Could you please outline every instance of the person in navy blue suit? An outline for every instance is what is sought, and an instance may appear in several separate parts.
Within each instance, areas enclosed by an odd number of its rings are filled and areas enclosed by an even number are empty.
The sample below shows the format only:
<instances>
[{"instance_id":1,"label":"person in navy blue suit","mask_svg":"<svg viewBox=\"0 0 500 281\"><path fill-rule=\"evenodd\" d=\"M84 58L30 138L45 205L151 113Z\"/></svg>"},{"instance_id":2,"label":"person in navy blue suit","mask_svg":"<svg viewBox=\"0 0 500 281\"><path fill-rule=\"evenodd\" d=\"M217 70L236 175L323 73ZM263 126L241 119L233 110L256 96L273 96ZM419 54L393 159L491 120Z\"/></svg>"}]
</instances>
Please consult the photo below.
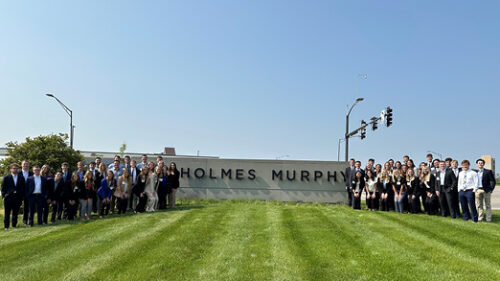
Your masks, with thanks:
<instances>
[{"instance_id":1,"label":"person in navy blue suit","mask_svg":"<svg viewBox=\"0 0 500 281\"><path fill-rule=\"evenodd\" d=\"M19 165L15 163L10 165L10 174L3 178L1 186L1 195L4 202L4 208L5 212L4 217L4 228L8 230L10 223L11 211L12 213L12 226L13 228L17 227L17 222L18 214L20 207L20 201L22 201L25 184L24 177L18 173Z\"/></svg>"},{"instance_id":2,"label":"person in navy blue suit","mask_svg":"<svg viewBox=\"0 0 500 281\"><path fill-rule=\"evenodd\" d=\"M40 175L40 167L37 165L33 165L33 176L29 177L26 183L26 191L25 195L29 200L30 211L29 218L29 226L32 227L34 223L34 219L35 207L36 206L37 217L38 221L38 225L43 225L43 210L46 203L47 198L48 194L48 184L46 178Z\"/></svg>"}]
</instances>

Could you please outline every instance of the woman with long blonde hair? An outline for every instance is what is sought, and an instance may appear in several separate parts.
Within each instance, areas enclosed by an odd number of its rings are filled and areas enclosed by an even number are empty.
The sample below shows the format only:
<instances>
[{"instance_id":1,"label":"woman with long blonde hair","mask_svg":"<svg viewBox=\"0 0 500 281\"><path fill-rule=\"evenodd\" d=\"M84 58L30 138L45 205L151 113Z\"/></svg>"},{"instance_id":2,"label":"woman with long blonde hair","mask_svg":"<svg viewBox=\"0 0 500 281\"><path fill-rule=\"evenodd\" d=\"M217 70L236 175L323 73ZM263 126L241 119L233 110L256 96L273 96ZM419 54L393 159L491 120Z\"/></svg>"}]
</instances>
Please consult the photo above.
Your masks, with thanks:
<instances>
[{"instance_id":1,"label":"woman with long blonde hair","mask_svg":"<svg viewBox=\"0 0 500 281\"><path fill-rule=\"evenodd\" d=\"M118 178L117 183L117 187L114 193L114 194L117 199L118 210L118 214L125 213L126 213L127 208L128 204L128 200L130 196L132 188L132 178L128 169L123 169L123 174Z\"/></svg>"},{"instance_id":2,"label":"woman with long blonde hair","mask_svg":"<svg viewBox=\"0 0 500 281\"><path fill-rule=\"evenodd\" d=\"M436 210L435 206L436 204L435 183L435 175L431 174L428 166L423 166L421 175L419 179L420 183L420 187L425 195L424 207L427 214L431 215L435 214Z\"/></svg>"}]
</instances>

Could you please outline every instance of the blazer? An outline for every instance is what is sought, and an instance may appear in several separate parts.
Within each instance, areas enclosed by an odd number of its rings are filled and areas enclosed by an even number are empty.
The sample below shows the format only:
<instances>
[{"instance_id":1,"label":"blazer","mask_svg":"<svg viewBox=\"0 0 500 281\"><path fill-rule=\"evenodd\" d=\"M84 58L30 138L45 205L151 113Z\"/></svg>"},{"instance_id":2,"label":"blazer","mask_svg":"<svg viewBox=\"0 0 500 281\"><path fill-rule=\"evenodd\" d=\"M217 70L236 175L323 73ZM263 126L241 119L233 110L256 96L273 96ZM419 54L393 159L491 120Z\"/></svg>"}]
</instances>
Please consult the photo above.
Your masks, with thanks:
<instances>
[{"instance_id":1,"label":"blazer","mask_svg":"<svg viewBox=\"0 0 500 281\"><path fill-rule=\"evenodd\" d=\"M419 178L417 177L416 177L412 180L414 181L409 181L407 177L407 179L405 183L405 185L407 189L407 194L410 195L420 196L421 192L420 194Z\"/></svg>"},{"instance_id":2,"label":"blazer","mask_svg":"<svg viewBox=\"0 0 500 281\"><path fill-rule=\"evenodd\" d=\"M107 198L111 198L113 193L110 187L106 178L105 178L101 180L101 184L100 187L97 192L99 196L103 199Z\"/></svg>"},{"instance_id":3,"label":"blazer","mask_svg":"<svg viewBox=\"0 0 500 281\"><path fill-rule=\"evenodd\" d=\"M444 173L443 173L439 170L436 175L435 186L435 190L441 192L448 192L452 191L455 186L457 186L458 185L454 182L458 180L455 176L453 171L450 169L445 169ZM444 186L441 186L441 177L444 177Z\"/></svg>"},{"instance_id":4,"label":"blazer","mask_svg":"<svg viewBox=\"0 0 500 281\"><path fill-rule=\"evenodd\" d=\"M354 167L350 167L350 166L346 168L345 173L345 182L347 187L350 187L351 185L352 180L351 175L351 173Z\"/></svg>"},{"instance_id":5,"label":"blazer","mask_svg":"<svg viewBox=\"0 0 500 281\"><path fill-rule=\"evenodd\" d=\"M355 176L357 172L356 168L355 168L351 170L349 178L349 186L352 190L352 187L353 189L352 182L355 181ZM365 173L363 169L359 168L359 170L361 173L362 174L362 178L363 178L365 177Z\"/></svg>"},{"instance_id":6,"label":"blazer","mask_svg":"<svg viewBox=\"0 0 500 281\"><path fill-rule=\"evenodd\" d=\"M26 183L25 196L28 198L32 195L35 190L35 178L36 177L32 176L30 177L29 177ZM45 198L47 198L48 194L49 186L48 188L48 183L46 178L42 176L40 176L41 180L41 195Z\"/></svg>"},{"instance_id":7,"label":"blazer","mask_svg":"<svg viewBox=\"0 0 500 281\"><path fill-rule=\"evenodd\" d=\"M133 182L132 180L132 186L136 185L138 181L140 172L139 168L136 167L135 169L136 177L136 182ZM132 174L133 168L130 167L129 173L130 171L130 176L133 180Z\"/></svg>"},{"instance_id":8,"label":"blazer","mask_svg":"<svg viewBox=\"0 0 500 281\"><path fill-rule=\"evenodd\" d=\"M483 169L482 182L482 187L485 192L490 192L494 190L496 183L496 181L495 176L494 176L492 171L488 169Z\"/></svg>"},{"instance_id":9,"label":"blazer","mask_svg":"<svg viewBox=\"0 0 500 281\"><path fill-rule=\"evenodd\" d=\"M59 182L53 181L53 188L51 193L49 193L49 196L48 196L50 200L58 201L62 199L60 198L63 198L63 193L65 188L65 184L63 180L61 179Z\"/></svg>"},{"instance_id":10,"label":"blazer","mask_svg":"<svg viewBox=\"0 0 500 281\"><path fill-rule=\"evenodd\" d=\"M80 183L78 193L78 198L81 199L85 200L91 198L93 198L95 194L95 186L94 181L91 182L89 188L88 184L83 181L79 181Z\"/></svg>"},{"instance_id":11,"label":"blazer","mask_svg":"<svg viewBox=\"0 0 500 281\"><path fill-rule=\"evenodd\" d=\"M47 187L48 189L47 198L52 200L55 195L54 192L54 186L55 182L53 177L46 177L47 181Z\"/></svg>"},{"instance_id":12,"label":"blazer","mask_svg":"<svg viewBox=\"0 0 500 281\"><path fill-rule=\"evenodd\" d=\"M143 194L146 185L147 179L147 175L144 179L144 183L143 180L138 174L137 179L137 183L133 186L132 191L132 193L138 197L139 197L142 192Z\"/></svg>"},{"instance_id":13,"label":"blazer","mask_svg":"<svg viewBox=\"0 0 500 281\"><path fill-rule=\"evenodd\" d=\"M18 173L17 176L17 184L14 183L14 179L12 175L13 174L10 174L3 178L3 180L1 186L1 195L3 199L4 199L11 196L20 199L23 197L25 188L25 182L24 178L22 174Z\"/></svg>"},{"instance_id":14,"label":"blazer","mask_svg":"<svg viewBox=\"0 0 500 281\"><path fill-rule=\"evenodd\" d=\"M180 175L179 171L175 170L173 175L168 175L167 178L167 186L170 188L176 189L179 188L180 185L179 180Z\"/></svg>"},{"instance_id":15,"label":"blazer","mask_svg":"<svg viewBox=\"0 0 500 281\"><path fill-rule=\"evenodd\" d=\"M75 200L76 202L79 198L79 194L82 189L83 189L83 182L79 181L77 181L74 186L71 182L69 184L65 186L64 196L63 198L66 202L70 200Z\"/></svg>"},{"instance_id":16,"label":"blazer","mask_svg":"<svg viewBox=\"0 0 500 281\"><path fill-rule=\"evenodd\" d=\"M436 177L432 174L430 174L430 176L429 180L426 186L426 182L422 181L420 182L420 186L422 194L426 194L426 192L429 192L434 194L436 190L435 188L436 186Z\"/></svg>"}]
</instances>

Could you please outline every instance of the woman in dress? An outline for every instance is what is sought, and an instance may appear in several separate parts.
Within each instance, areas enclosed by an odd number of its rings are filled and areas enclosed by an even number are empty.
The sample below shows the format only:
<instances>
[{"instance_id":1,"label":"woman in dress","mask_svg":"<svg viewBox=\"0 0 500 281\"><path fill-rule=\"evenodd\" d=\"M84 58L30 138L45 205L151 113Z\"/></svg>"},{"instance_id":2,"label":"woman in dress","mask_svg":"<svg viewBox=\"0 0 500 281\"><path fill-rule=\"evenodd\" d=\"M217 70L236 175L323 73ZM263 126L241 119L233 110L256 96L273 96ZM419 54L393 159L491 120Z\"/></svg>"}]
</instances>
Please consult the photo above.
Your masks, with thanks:
<instances>
[{"instance_id":1,"label":"woman in dress","mask_svg":"<svg viewBox=\"0 0 500 281\"><path fill-rule=\"evenodd\" d=\"M159 170L158 166L155 171L154 163L149 161L148 166L148 173L146 182L145 191L144 191L148 198L148 200L146 208L146 212L154 212L158 201L158 196L156 188L157 186L157 181Z\"/></svg>"},{"instance_id":2,"label":"woman in dress","mask_svg":"<svg viewBox=\"0 0 500 281\"><path fill-rule=\"evenodd\" d=\"M138 198L139 198L139 201L134 211L136 213L141 213L145 211L145 209L147 201L147 196L145 192L145 188L148 177L148 168L149 167L145 166L141 169L141 171L138 177L137 182L132 191L134 195Z\"/></svg>"},{"instance_id":3,"label":"woman in dress","mask_svg":"<svg viewBox=\"0 0 500 281\"><path fill-rule=\"evenodd\" d=\"M384 169L379 177L379 185L381 196L380 194L381 202L381 210L384 211L389 211L389 190L391 190L391 177L390 170L388 169Z\"/></svg>"},{"instance_id":4,"label":"woman in dress","mask_svg":"<svg viewBox=\"0 0 500 281\"><path fill-rule=\"evenodd\" d=\"M366 195L366 204L369 210L373 211L378 209L378 207L377 186L378 182L372 170L368 170L366 173L366 185L365 189Z\"/></svg>"}]
</instances>

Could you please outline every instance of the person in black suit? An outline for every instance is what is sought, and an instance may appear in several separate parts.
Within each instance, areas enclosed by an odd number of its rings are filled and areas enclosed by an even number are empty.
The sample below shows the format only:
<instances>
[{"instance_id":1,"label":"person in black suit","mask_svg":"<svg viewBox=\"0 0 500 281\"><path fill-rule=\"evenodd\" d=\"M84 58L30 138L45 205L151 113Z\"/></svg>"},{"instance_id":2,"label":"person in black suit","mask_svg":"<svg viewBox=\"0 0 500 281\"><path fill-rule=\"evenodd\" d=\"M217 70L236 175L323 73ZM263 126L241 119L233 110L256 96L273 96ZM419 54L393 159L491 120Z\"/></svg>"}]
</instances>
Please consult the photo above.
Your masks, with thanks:
<instances>
[{"instance_id":1,"label":"person in black suit","mask_svg":"<svg viewBox=\"0 0 500 281\"><path fill-rule=\"evenodd\" d=\"M31 228L34 224L34 220L35 208L36 207L37 218L38 220L38 225L43 225L43 209L46 203L47 198L48 194L48 185L47 181L45 177L41 176L40 171L40 167L37 165L33 165L33 176L28 178L28 180L26 183L26 191L25 195L29 200L30 211L29 218L29 225Z\"/></svg>"},{"instance_id":2,"label":"person in black suit","mask_svg":"<svg viewBox=\"0 0 500 281\"><path fill-rule=\"evenodd\" d=\"M89 170L92 174L94 181L94 183L93 184L97 191L100 185L100 181L98 181L99 172L98 167L95 162L91 162L90 164L89 162L89 167L88 172ZM97 213L98 208L97 207L97 199L98 197L96 192L95 192L93 193L92 194L92 202L91 211L95 213Z\"/></svg>"},{"instance_id":3,"label":"person in black suit","mask_svg":"<svg viewBox=\"0 0 500 281\"><path fill-rule=\"evenodd\" d=\"M174 208L175 206L177 189L179 188L180 184L179 180L180 176L180 173L177 168L175 163L171 162L167 171L167 176L168 198L168 204L169 208Z\"/></svg>"},{"instance_id":4,"label":"person in black suit","mask_svg":"<svg viewBox=\"0 0 500 281\"><path fill-rule=\"evenodd\" d=\"M1 186L1 195L4 202L4 228L7 229L9 228L11 215L12 213L12 227L15 228L17 227L17 221L20 204L19 202L23 199L23 195L25 187L24 177L18 173L19 165L15 163L10 165L10 174L3 178Z\"/></svg>"},{"instance_id":5,"label":"person in black suit","mask_svg":"<svg viewBox=\"0 0 500 281\"><path fill-rule=\"evenodd\" d=\"M50 208L52 203L51 196L53 196L54 190L54 179L52 175L50 173L50 166L46 164L42 166L41 171L41 176L45 177L47 181L47 199L43 207L43 224L48 224L48 217ZM51 207L54 209L54 206Z\"/></svg>"},{"instance_id":6,"label":"person in black suit","mask_svg":"<svg viewBox=\"0 0 500 281\"><path fill-rule=\"evenodd\" d=\"M66 219L67 217L67 207L69 203L67 200L67 197L65 193L68 191L71 179L71 174L69 171L69 164L65 162L61 164L61 182L62 186L61 189L60 200L56 203L58 203L57 210L58 210L57 215L57 220Z\"/></svg>"},{"instance_id":7,"label":"person in black suit","mask_svg":"<svg viewBox=\"0 0 500 281\"><path fill-rule=\"evenodd\" d=\"M356 159L350 159L349 162L349 167L346 168L345 175L346 191L348 195L348 206L352 206L352 194L351 190L352 176L352 171L354 171L355 167L354 168L355 160Z\"/></svg>"},{"instance_id":8,"label":"person in black suit","mask_svg":"<svg viewBox=\"0 0 500 281\"><path fill-rule=\"evenodd\" d=\"M447 169L445 161L441 161L439 164L439 169L436 175L436 193L438 196L441 212L441 216L445 217L449 215L453 218L457 218L453 204L452 191L454 186L456 185L455 180L452 169Z\"/></svg>"},{"instance_id":9,"label":"person in black suit","mask_svg":"<svg viewBox=\"0 0 500 281\"><path fill-rule=\"evenodd\" d=\"M145 192L145 188L148 177L148 172L149 170L147 166L144 166L141 170L140 174L138 176L137 182L135 186L134 186L132 190L133 194L139 198L138 204L137 205L134 210L135 213L141 213L145 211L146 204L148 199L146 194Z\"/></svg>"},{"instance_id":10,"label":"person in black suit","mask_svg":"<svg viewBox=\"0 0 500 281\"><path fill-rule=\"evenodd\" d=\"M414 214L419 213L421 213L421 209L419 197L420 197L420 192L419 181L418 177L415 176L415 172L414 169L409 169L407 173L406 180L406 185L408 194L409 208L410 212Z\"/></svg>"},{"instance_id":11,"label":"person in black suit","mask_svg":"<svg viewBox=\"0 0 500 281\"><path fill-rule=\"evenodd\" d=\"M26 197L24 193L23 192L22 199L19 203L23 205L23 224L27 225L28 223L28 219L30 211L29 206L29 198ZM32 170L31 172L30 169L30 164L28 160L23 160L21 164L22 167L21 174L23 176L25 184L26 184L29 177L33 176Z\"/></svg>"},{"instance_id":12,"label":"person in black suit","mask_svg":"<svg viewBox=\"0 0 500 281\"><path fill-rule=\"evenodd\" d=\"M353 200L352 205L353 209L357 209L360 210L361 208L361 197L362 193L365 188L365 178L363 174L360 170L356 171L356 172L351 186L353 194Z\"/></svg>"},{"instance_id":13,"label":"person in black suit","mask_svg":"<svg viewBox=\"0 0 500 281\"><path fill-rule=\"evenodd\" d=\"M64 187L64 183L62 179L62 174L59 170L54 177L53 188L51 191L49 189L49 193L48 198L50 201L51 206L52 204L52 209L51 222L54 223L59 212L60 200L61 202Z\"/></svg>"},{"instance_id":14,"label":"person in black suit","mask_svg":"<svg viewBox=\"0 0 500 281\"><path fill-rule=\"evenodd\" d=\"M420 186L421 190L426 194L424 203L426 207L427 205L426 211L428 215L434 215L437 210L436 205L437 205L436 201L437 199L435 189L435 176L430 173L428 166L423 166L421 175L419 180L420 182Z\"/></svg>"},{"instance_id":15,"label":"person in black suit","mask_svg":"<svg viewBox=\"0 0 500 281\"><path fill-rule=\"evenodd\" d=\"M102 184L102 180L106 177L107 173L107 167L104 163L100 163L98 167L98 171L96 172L95 173L95 187L98 191ZM93 209L94 212L98 211L100 215L102 213L100 212L102 205L102 201L100 196L99 196L96 191L96 198L97 199L93 200L93 205L95 201L95 208L97 209Z\"/></svg>"},{"instance_id":16,"label":"person in black suit","mask_svg":"<svg viewBox=\"0 0 500 281\"><path fill-rule=\"evenodd\" d=\"M136 160L131 160L130 163L130 167L129 172L130 170L130 176L132 180L132 191L137 182L139 177L140 171L137 167L137 163ZM139 198L132 192L131 196L129 197L128 206L128 210L133 209L131 210L135 210L139 200Z\"/></svg>"},{"instance_id":17,"label":"person in black suit","mask_svg":"<svg viewBox=\"0 0 500 281\"><path fill-rule=\"evenodd\" d=\"M484 168L485 161L482 159L477 159L476 163L478 167L478 189L475 195L476 204L478 211L478 221L483 221L483 202L486 208L486 221L491 222L492 215L491 200L491 195L494 189L496 184L496 180L494 175L492 171Z\"/></svg>"},{"instance_id":18,"label":"person in black suit","mask_svg":"<svg viewBox=\"0 0 500 281\"><path fill-rule=\"evenodd\" d=\"M84 184L82 180L80 182L78 174L74 173L71 176L69 184L65 185L64 198L65 202L67 202L66 211L67 216L65 217L69 220L73 220L77 212L78 204L77 204L79 196L79 191L84 188Z\"/></svg>"},{"instance_id":19,"label":"person in black suit","mask_svg":"<svg viewBox=\"0 0 500 281\"><path fill-rule=\"evenodd\" d=\"M452 176L454 180L454 185L452 188L450 193L452 201L452 206L456 215L456 218L459 218L461 216L459 199L458 186L458 177L461 170L462 169L458 167L458 161L456 160L452 160L451 162L451 166L450 170L452 171Z\"/></svg>"}]
</instances>

